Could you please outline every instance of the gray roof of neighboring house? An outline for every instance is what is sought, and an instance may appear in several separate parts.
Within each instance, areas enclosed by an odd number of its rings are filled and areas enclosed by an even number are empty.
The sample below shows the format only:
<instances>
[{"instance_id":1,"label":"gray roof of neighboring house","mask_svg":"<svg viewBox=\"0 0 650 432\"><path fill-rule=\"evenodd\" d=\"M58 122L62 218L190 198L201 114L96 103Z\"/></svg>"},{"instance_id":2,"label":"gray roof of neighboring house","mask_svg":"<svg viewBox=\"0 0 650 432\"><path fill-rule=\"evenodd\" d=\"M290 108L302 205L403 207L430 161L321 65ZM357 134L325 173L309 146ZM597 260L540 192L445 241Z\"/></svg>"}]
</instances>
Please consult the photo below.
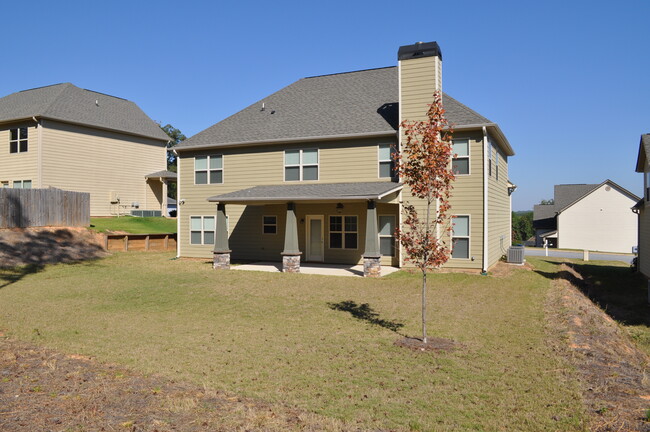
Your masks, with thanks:
<instances>
[{"instance_id":1,"label":"gray roof of neighboring house","mask_svg":"<svg viewBox=\"0 0 650 432\"><path fill-rule=\"evenodd\" d=\"M636 172L644 172L646 160L650 154L650 134L642 134L641 137L636 167Z\"/></svg>"},{"instance_id":2,"label":"gray roof of neighboring house","mask_svg":"<svg viewBox=\"0 0 650 432\"><path fill-rule=\"evenodd\" d=\"M175 172L170 171L166 170L161 170L163 171L159 171L149 174L145 175L145 178L160 178L173 179L177 179L177 173Z\"/></svg>"},{"instance_id":3,"label":"gray roof of neighboring house","mask_svg":"<svg viewBox=\"0 0 650 432\"><path fill-rule=\"evenodd\" d=\"M343 136L393 135L397 132L399 120L398 67L376 69L303 78L176 145L174 149L209 147L290 140L304 140ZM443 102L449 122L454 128L486 126L494 127L508 149L512 150L496 124L444 93Z\"/></svg>"},{"instance_id":4,"label":"gray roof of neighboring house","mask_svg":"<svg viewBox=\"0 0 650 432\"><path fill-rule=\"evenodd\" d=\"M169 141L168 137L153 120L146 115L135 103L128 100L84 89L79 88L70 83L64 83L21 91L0 98L0 122L5 122L35 118L44 118L122 132L146 137L164 141Z\"/></svg>"},{"instance_id":5,"label":"gray roof of neighboring house","mask_svg":"<svg viewBox=\"0 0 650 432\"><path fill-rule=\"evenodd\" d=\"M177 205L177 201L173 198L169 197L167 199L167 204L170 205Z\"/></svg>"},{"instance_id":6,"label":"gray roof of neighboring house","mask_svg":"<svg viewBox=\"0 0 650 432\"><path fill-rule=\"evenodd\" d=\"M377 200L402 189L402 184L391 182L359 182L353 183L307 184L257 186L237 191L210 197L206 200L213 202L240 203L249 202L270 202L326 200L340 201L373 199Z\"/></svg>"}]
</instances>

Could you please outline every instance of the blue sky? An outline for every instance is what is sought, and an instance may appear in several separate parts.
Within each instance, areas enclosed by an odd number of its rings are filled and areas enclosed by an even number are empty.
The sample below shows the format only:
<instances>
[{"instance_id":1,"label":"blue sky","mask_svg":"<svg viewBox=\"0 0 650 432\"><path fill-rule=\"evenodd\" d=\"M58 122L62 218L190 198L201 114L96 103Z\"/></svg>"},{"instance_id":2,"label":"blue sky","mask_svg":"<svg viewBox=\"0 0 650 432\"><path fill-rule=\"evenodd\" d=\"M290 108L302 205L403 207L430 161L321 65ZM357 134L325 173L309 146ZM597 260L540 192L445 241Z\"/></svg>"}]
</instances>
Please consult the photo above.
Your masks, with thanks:
<instances>
[{"instance_id":1,"label":"blue sky","mask_svg":"<svg viewBox=\"0 0 650 432\"><path fill-rule=\"evenodd\" d=\"M35 1L29 3L13 2L3 5L3 34L0 44L5 54L0 74L0 97L24 89L63 82L133 100L155 120L173 125L190 136L302 77L396 65L397 47L420 41L438 41L443 53L443 90L501 126L517 154L510 161L510 179L519 186L513 197L514 210L527 210L542 199L552 197L554 183L599 183L608 178L639 195L642 189L642 176L634 172L640 134L650 132L650 27L646 24L650 11L648 0L594 1L411 1L405 7L389 1L331 1L327 2L255 1L221 2L173 1Z\"/></svg>"}]
</instances>

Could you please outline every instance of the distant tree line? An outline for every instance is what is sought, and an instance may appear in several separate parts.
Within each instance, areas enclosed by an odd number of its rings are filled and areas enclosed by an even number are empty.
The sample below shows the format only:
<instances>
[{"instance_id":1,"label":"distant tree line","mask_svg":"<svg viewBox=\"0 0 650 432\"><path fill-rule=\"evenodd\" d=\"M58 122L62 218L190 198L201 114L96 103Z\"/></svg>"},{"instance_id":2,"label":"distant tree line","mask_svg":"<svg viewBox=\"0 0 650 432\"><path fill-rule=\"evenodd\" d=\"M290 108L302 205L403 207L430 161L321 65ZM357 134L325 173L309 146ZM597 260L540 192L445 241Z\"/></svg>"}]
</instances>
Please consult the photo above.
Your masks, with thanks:
<instances>
[{"instance_id":1,"label":"distant tree line","mask_svg":"<svg viewBox=\"0 0 650 432\"><path fill-rule=\"evenodd\" d=\"M527 211L525 212L512 212L512 236L513 244L522 243L527 240L534 235L533 222L533 211Z\"/></svg>"}]
</instances>

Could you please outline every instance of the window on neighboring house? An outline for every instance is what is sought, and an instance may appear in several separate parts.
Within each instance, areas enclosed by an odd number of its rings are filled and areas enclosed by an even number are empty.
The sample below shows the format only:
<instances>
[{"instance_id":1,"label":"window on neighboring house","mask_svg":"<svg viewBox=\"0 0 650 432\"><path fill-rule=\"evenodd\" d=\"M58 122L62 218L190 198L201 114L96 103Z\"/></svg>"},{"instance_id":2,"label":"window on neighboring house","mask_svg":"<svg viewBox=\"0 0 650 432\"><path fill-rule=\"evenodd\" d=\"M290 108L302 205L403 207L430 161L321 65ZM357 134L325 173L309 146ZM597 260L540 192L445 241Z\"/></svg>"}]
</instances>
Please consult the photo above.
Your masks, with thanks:
<instances>
[{"instance_id":1,"label":"window on neighboring house","mask_svg":"<svg viewBox=\"0 0 650 432\"><path fill-rule=\"evenodd\" d=\"M488 138L487 142L488 152L488 175L491 176L492 176L492 162L493 156L492 144L489 138Z\"/></svg>"},{"instance_id":2,"label":"window on neighboring house","mask_svg":"<svg viewBox=\"0 0 650 432\"><path fill-rule=\"evenodd\" d=\"M263 233L266 234L276 234L277 232L277 217L275 216L263 216Z\"/></svg>"},{"instance_id":3,"label":"window on neighboring house","mask_svg":"<svg viewBox=\"0 0 650 432\"><path fill-rule=\"evenodd\" d=\"M395 149L393 145L389 144L379 144L378 148L379 178L390 178L395 177L395 170L393 156L394 158Z\"/></svg>"},{"instance_id":4,"label":"window on neighboring house","mask_svg":"<svg viewBox=\"0 0 650 432\"><path fill-rule=\"evenodd\" d=\"M456 216L453 218L452 241L452 258L469 259L470 229L470 216Z\"/></svg>"},{"instance_id":5,"label":"window on neighboring house","mask_svg":"<svg viewBox=\"0 0 650 432\"><path fill-rule=\"evenodd\" d=\"M453 148L452 150L455 156L452 160L452 169L455 175L464 175L470 173L470 166L469 139L460 139L458 140L453 140Z\"/></svg>"},{"instance_id":6,"label":"window on neighboring house","mask_svg":"<svg viewBox=\"0 0 650 432\"><path fill-rule=\"evenodd\" d=\"M329 216L329 243L331 249L357 249L358 231L357 216Z\"/></svg>"},{"instance_id":7,"label":"window on neighboring house","mask_svg":"<svg viewBox=\"0 0 650 432\"><path fill-rule=\"evenodd\" d=\"M14 180L13 183L13 188L20 189L31 189L32 187L32 181L30 180Z\"/></svg>"},{"instance_id":8,"label":"window on neighboring house","mask_svg":"<svg viewBox=\"0 0 650 432\"><path fill-rule=\"evenodd\" d=\"M9 186L10 186L8 181L4 181L0 182L0 187L5 188L9 188Z\"/></svg>"},{"instance_id":9,"label":"window on neighboring house","mask_svg":"<svg viewBox=\"0 0 650 432\"><path fill-rule=\"evenodd\" d=\"M500 154L499 150L495 148L495 173L496 181L500 180L499 179L499 154Z\"/></svg>"},{"instance_id":10,"label":"window on neighboring house","mask_svg":"<svg viewBox=\"0 0 650 432\"><path fill-rule=\"evenodd\" d=\"M194 165L195 173L195 184L219 184L223 183L223 155L212 155L208 156L196 156Z\"/></svg>"},{"instance_id":11,"label":"window on neighboring house","mask_svg":"<svg viewBox=\"0 0 650 432\"><path fill-rule=\"evenodd\" d=\"M215 216L190 216L190 244L199 245L205 245L214 244L215 240Z\"/></svg>"},{"instance_id":12,"label":"window on neighboring house","mask_svg":"<svg viewBox=\"0 0 650 432\"><path fill-rule=\"evenodd\" d=\"M644 172L645 182L645 187L646 201L650 201L650 173L649 171L645 171L647 172Z\"/></svg>"},{"instance_id":13,"label":"window on neighboring house","mask_svg":"<svg viewBox=\"0 0 650 432\"><path fill-rule=\"evenodd\" d=\"M28 152L28 127L22 127L20 128L16 128L10 129L10 153Z\"/></svg>"},{"instance_id":14,"label":"window on neighboring house","mask_svg":"<svg viewBox=\"0 0 650 432\"><path fill-rule=\"evenodd\" d=\"M395 229L395 216L389 215L381 216L380 214L379 219L379 230L380 252L383 256L395 256L395 239L394 235Z\"/></svg>"},{"instance_id":15,"label":"window on neighboring house","mask_svg":"<svg viewBox=\"0 0 650 432\"><path fill-rule=\"evenodd\" d=\"M318 149L304 149L300 150L285 150L285 181L297 181L318 180L319 176L319 156Z\"/></svg>"}]
</instances>

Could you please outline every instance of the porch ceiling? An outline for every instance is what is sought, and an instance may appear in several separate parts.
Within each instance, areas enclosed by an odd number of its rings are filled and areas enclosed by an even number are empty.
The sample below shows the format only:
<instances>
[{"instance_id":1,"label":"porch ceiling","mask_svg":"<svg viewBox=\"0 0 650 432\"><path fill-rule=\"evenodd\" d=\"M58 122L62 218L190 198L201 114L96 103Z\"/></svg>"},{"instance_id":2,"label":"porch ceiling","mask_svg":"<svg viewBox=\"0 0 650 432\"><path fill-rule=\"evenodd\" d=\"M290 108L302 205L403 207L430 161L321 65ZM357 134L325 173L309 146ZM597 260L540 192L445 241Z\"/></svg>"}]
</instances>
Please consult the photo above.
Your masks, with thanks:
<instances>
[{"instance_id":1,"label":"porch ceiling","mask_svg":"<svg viewBox=\"0 0 650 432\"><path fill-rule=\"evenodd\" d=\"M301 184L257 186L207 198L209 202L244 204L255 204L297 202L330 202L375 200L380 201L394 199L393 194L397 194L402 189L403 184L385 181L380 182L331 183L327 184L316 183L312 184Z\"/></svg>"}]
</instances>

